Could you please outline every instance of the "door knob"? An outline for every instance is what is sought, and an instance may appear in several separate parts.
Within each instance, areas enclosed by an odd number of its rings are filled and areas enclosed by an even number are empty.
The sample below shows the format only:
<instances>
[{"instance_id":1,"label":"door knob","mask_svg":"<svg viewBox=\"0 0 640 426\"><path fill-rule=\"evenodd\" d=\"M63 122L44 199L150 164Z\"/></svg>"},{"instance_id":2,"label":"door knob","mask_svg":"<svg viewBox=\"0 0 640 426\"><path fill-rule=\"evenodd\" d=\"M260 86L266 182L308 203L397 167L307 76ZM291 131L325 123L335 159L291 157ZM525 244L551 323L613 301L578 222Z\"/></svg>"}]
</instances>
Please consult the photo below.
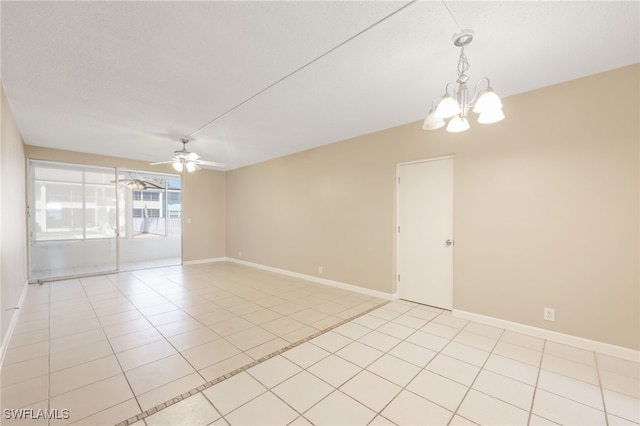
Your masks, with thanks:
<instances>
[{"instance_id":1,"label":"door knob","mask_svg":"<svg viewBox=\"0 0 640 426\"><path fill-rule=\"evenodd\" d=\"M445 247L448 247L452 245L453 243L453 241L448 239L448 240L445 241Z\"/></svg>"}]
</instances>

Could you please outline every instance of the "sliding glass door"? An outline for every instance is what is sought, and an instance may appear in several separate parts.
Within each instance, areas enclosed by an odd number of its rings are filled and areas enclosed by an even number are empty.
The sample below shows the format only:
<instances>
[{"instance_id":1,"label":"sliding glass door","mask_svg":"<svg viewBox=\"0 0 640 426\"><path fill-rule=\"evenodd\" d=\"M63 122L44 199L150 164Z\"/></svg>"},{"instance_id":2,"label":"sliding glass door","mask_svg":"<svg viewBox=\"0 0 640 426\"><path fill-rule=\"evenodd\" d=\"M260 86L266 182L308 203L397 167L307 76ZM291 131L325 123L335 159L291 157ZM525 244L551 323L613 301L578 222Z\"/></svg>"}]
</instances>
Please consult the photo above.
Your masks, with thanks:
<instances>
[{"instance_id":1,"label":"sliding glass door","mask_svg":"<svg viewBox=\"0 0 640 426\"><path fill-rule=\"evenodd\" d=\"M120 170L119 175L119 199L120 271L158 267L180 265L182 261L181 196L181 179L179 175L167 175L131 170Z\"/></svg>"},{"instance_id":2,"label":"sliding glass door","mask_svg":"<svg viewBox=\"0 0 640 426\"><path fill-rule=\"evenodd\" d=\"M31 281L46 280L73 276L117 271L116 217L117 213L116 190L116 172L114 168L98 167L30 160L30 170L29 201L30 277Z\"/></svg>"}]
</instances>

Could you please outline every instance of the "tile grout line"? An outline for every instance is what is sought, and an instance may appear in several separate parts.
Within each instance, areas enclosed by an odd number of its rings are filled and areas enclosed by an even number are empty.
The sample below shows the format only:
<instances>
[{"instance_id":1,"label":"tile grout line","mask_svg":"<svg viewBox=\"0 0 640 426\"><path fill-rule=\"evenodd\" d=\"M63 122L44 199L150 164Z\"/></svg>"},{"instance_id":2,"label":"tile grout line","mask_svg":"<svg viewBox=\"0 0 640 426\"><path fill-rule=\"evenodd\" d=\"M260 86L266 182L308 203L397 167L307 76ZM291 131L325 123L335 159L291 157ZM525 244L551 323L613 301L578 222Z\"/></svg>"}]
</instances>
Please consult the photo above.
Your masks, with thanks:
<instances>
[{"instance_id":1,"label":"tile grout line","mask_svg":"<svg viewBox=\"0 0 640 426\"><path fill-rule=\"evenodd\" d=\"M384 301L379 304L349 318L343 320L327 328L288 345L280 349L232 371L182 394L168 401L158 405L137 415L116 424L116 426L128 426L174 404L203 391L217 384L272 358L281 354L293 348L309 341L321 335L353 320L389 303L391 301Z\"/></svg>"},{"instance_id":2,"label":"tile grout line","mask_svg":"<svg viewBox=\"0 0 640 426\"><path fill-rule=\"evenodd\" d=\"M531 424L531 418L534 414L533 415L533 410L535 402L536 395L538 390L538 385L540 380L540 376L542 371L542 365L545 354L547 339L544 339L542 348L541 353L536 380L534 387L529 413L527 424Z\"/></svg>"}]
</instances>

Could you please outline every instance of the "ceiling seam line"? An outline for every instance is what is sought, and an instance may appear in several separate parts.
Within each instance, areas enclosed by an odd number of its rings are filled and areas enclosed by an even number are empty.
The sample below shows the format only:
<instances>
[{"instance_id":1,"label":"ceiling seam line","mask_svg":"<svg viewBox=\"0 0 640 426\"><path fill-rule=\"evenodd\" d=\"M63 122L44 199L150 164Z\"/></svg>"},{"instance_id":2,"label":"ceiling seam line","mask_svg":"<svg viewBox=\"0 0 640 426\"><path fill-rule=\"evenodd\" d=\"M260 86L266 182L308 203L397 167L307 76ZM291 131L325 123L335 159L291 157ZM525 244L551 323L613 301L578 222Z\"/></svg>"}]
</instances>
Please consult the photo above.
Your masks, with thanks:
<instances>
[{"instance_id":1,"label":"ceiling seam line","mask_svg":"<svg viewBox=\"0 0 640 426\"><path fill-rule=\"evenodd\" d=\"M458 27L459 31L462 31L462 27L459 24L455 17L446 3L445 0L442 0L442 4L444 5L452 19L457 27Z\"/></svg>"},{"instance_id":2,"label":"ceiling seam line","mask_svg":"<svg viewBox=\"0 0 640 426\"><path fill-rule=\"evenodd\" d=\"M195 135L244 105L282 82L328 55L368 31L400 12L411 5L417 2L419 0L412 0L388 15L387 15L355 34L308 62L257 92L248 98L219 115L190 133L185 137L191 138Z\"/></svg>"}]
</instances>

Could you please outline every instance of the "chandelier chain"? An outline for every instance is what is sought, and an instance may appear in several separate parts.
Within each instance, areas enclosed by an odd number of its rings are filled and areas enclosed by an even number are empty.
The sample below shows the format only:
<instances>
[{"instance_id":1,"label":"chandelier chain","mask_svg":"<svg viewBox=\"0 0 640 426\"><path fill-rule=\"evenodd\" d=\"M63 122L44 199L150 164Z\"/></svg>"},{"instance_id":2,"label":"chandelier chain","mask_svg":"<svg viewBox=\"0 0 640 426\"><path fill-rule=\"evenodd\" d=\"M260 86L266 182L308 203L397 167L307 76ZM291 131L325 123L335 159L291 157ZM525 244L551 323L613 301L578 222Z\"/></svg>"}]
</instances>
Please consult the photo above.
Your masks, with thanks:
<instances>
[{"instance_id":1,"label":"chandelier chain","mask_svg":"<svg viewBox=\"0 0 640 426\"><path fill-rule=\"evenodd\" d=\"M465 54L464 49L464 45L462 45L459 59L457 68L458 78L458 82L466 82L468 78L466 75L466 71L470 70L470 64Z\"/></svg>"}]
</instances>

